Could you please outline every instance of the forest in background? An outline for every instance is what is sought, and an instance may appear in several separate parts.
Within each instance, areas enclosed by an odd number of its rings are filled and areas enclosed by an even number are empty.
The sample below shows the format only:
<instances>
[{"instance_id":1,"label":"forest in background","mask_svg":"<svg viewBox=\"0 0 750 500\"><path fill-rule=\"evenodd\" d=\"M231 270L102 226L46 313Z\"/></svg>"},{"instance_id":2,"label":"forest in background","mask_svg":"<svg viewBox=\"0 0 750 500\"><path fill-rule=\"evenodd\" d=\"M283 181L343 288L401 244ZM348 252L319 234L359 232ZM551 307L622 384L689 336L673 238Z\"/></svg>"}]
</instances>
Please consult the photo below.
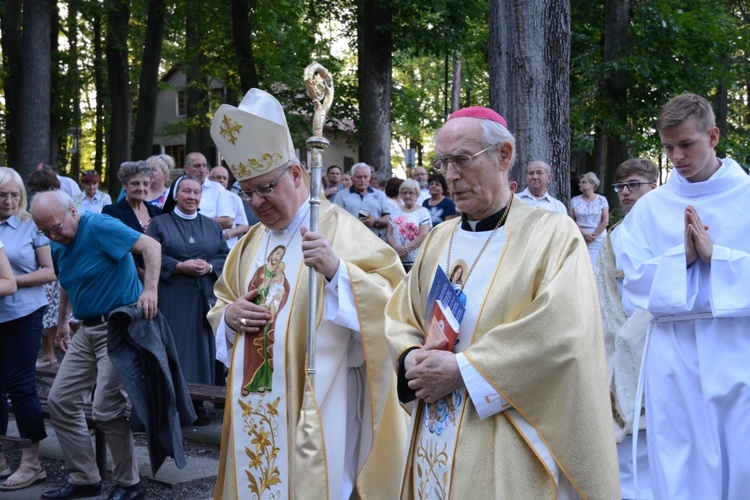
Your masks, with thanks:
<instances>
[{"instance_id":1,"label":"forest in background","mask_svg":"<svg viewBox=\"0 0 750 500\"><path fill-rule=\"evenodd\" d=\"M187 133L186 151L208 151L211 113L218 103L208 89L212 79L223 80L228 87L224 101L235 105L251 86L273 92L286 108L295 144L302 147L311 130L306 118L312 105L303 90L302 71L314 59L334 74L337 94L330 116L355 122L360 158L385 171L404 162L404 150L416 149L416 164L429 165L431 135L453 109L470 105L491 105L510 119L510 128L519 138L519 160L531 159L544 141L557 157L545 159L555 167L558 196L566 202L570 195L566 181L587 170L597 172L608 196L613 169L627 157L647 155L667 168L653 124L659 109L672 96L687 91L705 95L713 102L721 132L720 152L747 164L750 155L747 133L750 123L749 1L738 0L528 0L521 4L507 0L272 0L25 0L0 1L2 68L0 163L16 168L25 176L39 161L47 160L74 177L82 168L112 173L122 161L150 156L153 142L155 101L162 74L176 66L187 75L187 116L173 131ZM525 72L529 51L550 65L557 63L553 76L565 83L525 103L506 82ZM549 119L565 114L552 130L543 131L521 108L543 106ZM551 38L540 46L508 52L508 45L521 45L547 35ZM113 189L117 176L105 175Z\"/></svg>"}]
</instances>

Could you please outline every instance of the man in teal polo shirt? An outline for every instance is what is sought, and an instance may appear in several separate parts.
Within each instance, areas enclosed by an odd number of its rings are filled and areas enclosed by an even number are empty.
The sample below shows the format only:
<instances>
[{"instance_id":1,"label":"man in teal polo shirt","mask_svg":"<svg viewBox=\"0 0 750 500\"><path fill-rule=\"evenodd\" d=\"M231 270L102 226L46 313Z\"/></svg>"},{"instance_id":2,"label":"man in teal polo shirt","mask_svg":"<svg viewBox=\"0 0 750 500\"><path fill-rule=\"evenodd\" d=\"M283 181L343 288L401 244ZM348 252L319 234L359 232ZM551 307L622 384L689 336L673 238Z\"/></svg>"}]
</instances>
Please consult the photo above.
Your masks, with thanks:
<instances>
[{"instance_id":1,"label":"man in teal polo shirt","mask_svg":"<svg viewBox=\"0 0 750 500\"><path fill-rule=\"evenodd\" d=\"M69 474L69 480L62 488L44 493L41 498L64 499L98 495L101 491L101 482L82 407L95 384L96 388L93 398L93 418L104 433L113 459L116 485L108 498L115 500L143 498L145 489L140 481L129 422L125 415L127 398L107 353L107 319L109 312L119 307L134 303L143 308L144 318L153 319L157 312L157 288L161 259L161 245L153 239L129 228L114 218L89 212L80 215L69 195L60 190L38 194L32 202L31 210L33 219L42 233L50 239L53 262L61 287L60 319L56 338L59 347L66 353L48 398L52 424L62 448ZM71 341L68 322L71 306L76 317L82 319L82 327ZM145 264L144 285L140 282L131 252L142 254Z\"/></svg>"}]
</instances>

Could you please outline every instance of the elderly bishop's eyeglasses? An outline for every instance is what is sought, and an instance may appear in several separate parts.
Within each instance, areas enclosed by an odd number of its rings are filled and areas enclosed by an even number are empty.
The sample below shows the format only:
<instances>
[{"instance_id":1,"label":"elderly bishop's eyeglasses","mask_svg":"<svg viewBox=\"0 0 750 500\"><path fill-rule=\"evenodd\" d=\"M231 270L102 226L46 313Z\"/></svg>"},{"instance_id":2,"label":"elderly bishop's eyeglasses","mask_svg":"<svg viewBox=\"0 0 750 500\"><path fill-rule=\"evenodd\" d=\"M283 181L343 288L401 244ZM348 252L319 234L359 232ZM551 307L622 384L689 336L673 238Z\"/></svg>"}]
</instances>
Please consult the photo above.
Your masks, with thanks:
<instances>
[{"instance_id":1,"label":"elderly bishop's eyeglasses","mask_svg":"<svg viewBox=\"0 0 750 500\"><path fill-rule=\"evenodd\" d=\"M460 173L467 169L472 165L475 158L485 152L496 149L500 145L493 145L472 155L466 154L451 155L437 158L432 162L433 167L438 170L444 175L447 175L449 167L452 166L456 168Z\"/></svg>"}]
</instances>

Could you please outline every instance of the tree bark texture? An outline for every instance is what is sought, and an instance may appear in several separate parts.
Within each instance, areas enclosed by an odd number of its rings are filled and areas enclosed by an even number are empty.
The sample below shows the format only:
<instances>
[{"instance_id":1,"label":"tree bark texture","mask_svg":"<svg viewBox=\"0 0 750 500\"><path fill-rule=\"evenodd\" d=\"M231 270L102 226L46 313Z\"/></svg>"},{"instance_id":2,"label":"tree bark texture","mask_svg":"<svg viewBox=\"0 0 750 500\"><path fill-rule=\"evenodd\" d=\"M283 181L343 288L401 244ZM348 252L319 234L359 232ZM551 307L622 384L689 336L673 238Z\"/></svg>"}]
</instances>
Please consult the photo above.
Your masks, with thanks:
<instances>
[{"instance_id":1,"label":"tree bark texture","mask_svg":"<svg viewBox=\"0 0 750 500\"><path fill-rule=\"evenodd\" d=\"M489 55L490 77L490 107L505 117L516 140L516 165L511 173L511 178L520 179L520 171L532 160L544 160L552 167L553 179L548 190L557 198L568 206L570 197L569 63L570 59L570 0L490 0L490 40Z\"/></svg>"},{"instance_id":2,"label":"tree bark texture","mask_svg":"<svg viewBox=\"0 0 750 500\"><path fill-rule=\"evenodd\" d=\"M241 87L243 97L246 92L252 88L258 87L258 78L252 43L252 34L250 16L256 2L253 0L232 0L232 29Z\"/></svg>"},{"instance_id":3,"label":"tree bark texture","mask_svg":"<svg viewBox=\"0 0 750 500\"><path fill-rule=\"evenodd\" d=\"M129 84L128 61L128 25L130 13L128 0L111 0L107 17L107 33L105 45L108 73L108 83L111 106L111 117L108 146L108 164L109 192L118 193L120 188L120 184L117 178L117 172L121 163L130 160L130 150L132 107L132 100Z\"/></svg>"},{"instance_id":4,"label":"tree bark texture","mask_svg":"<svg viewBox=\"0 0 750 500\"><path fill-rule=\"evenodd\" d=\"M628 130L627 122L628 118L627 109L628 104L627 95L627 73L623 70L613 70L605 80L602 91L615 123L605 124L602 130L605 134L603 144L603 163L601 167L602 175L598 175L601 185L599 191L604 193L609 201L610 207L619 207L619 200L611 186L615 182L614 175L615 171L620 164L629 158L629 154L624 130ZM630 0L605 0L605 23L603 61L605 65L613 64L624 55L627 47L629 22Z\"/></svg>"},{"instance_id":5,"label":"tree bark texture","mask_svg":"<svg viewBox=\"0 0 750 500\"><path fill-rule=\"evenodd\" d=\"M455 50L454 53L453 76L452 85L451 112L458 110L460 107L460 101L462 82L462 59L460 50Z\"/></svg>"},{"instance_id":6,"label":"tree bark texture","mask_svg":"<svg viewBox=\"0 0 750 500\"><path fill-rule=\"evenodd\" d=\"M7 147L7 158L1 163L16 168L20 163L21 133L21 80L22 66L21 43L21 10L22 0L6 0L4 10L0 15L0 27L2 31L2 41L3 87L5 99L5 139Z\"/></svg>"},{"instance_id":7,"label":"tree bark texture","mask_svg":"<svg viewBox=\"0 0 750 500\"><path fill-rule=\"evenodd\" d=\"M50 129L51 47L51 26L52 0L39 0L24 3L22 47L21 110L21 154L17 170L24 179L32 171L39 162L49 162Z\"/></svg>"},{"instance_id":8,"label":"tree bark texture","mask_svg":"<svg viewBox=\"0 0 750 500\"><path fill-rule=\"evenodd\" d=\"M713 105L716 116L716 125L720 132L720 137L727 137L728 131L729 83L727 80L727 75L729 72L729 59L725 57L722 64L724 70L718 83ZM717 155L720 157L726 156L726 150L724 141L720 141L716 148Z\"/></svg>"},{"instance_id":9,"label":"tree bark texture","mask_svg":"<svg viewBox=\"0 0 750 500\"><path fill-rule=\"evenodd\" d=\"M207 111L207 91L204 79L202 75L202 61L203 57L201 48L202 32L202 20L203 2L199 0L190 0L187 5L186 27L185 66L187 101L186 111L187 115L186 147L185 154L193 152L202 152L210 162L211 157L207 140L208 135L204 118Z\"/></svg>"},{"instance_id":10,"label":"tree bark texture","mask_svg":"<svg viewBox=\"0 0 750 500\"><path fill-rule=\"evenodd\" d=\"M61 174L67 175L68 171L66 163L66 135L67 131L65 125L65 95L68 77L63 77L61 69L64 64L63 58L58 43L53 43L50 48L51 71L49 145L49 163L57 166ZM51 9L50 40L56 40L60 31L60 20L57 5L53 4Z\"/></svg>"},{"instance_id":11,"label":"tree bark texture","mask_svg":"<svg viewBox=\"0 0 750 500\"><path fill-rule=\"evenodd\" d=\"M140 76L137 112L133 136L132 159L144 160L152 154L153 139L155 127L159 73L165 26L166 0L149 0L147 23Z\"/></svg>"},{"instance_id":12,"label":"tree bark texture","mask_svg":"<svg viewBox=\"0 0 750 500\"><path fill-rule=\"evenodd\" d=\"M391 28L392 9L391 0L361 0L359 4L358 21L358 31L360 40L359 63L360 111L362 145L361 150L361 160L376 167L379 172L391 173L391 161L390 157L391 133L392 45L393 47Z\"/></svg>"}]
</instances>

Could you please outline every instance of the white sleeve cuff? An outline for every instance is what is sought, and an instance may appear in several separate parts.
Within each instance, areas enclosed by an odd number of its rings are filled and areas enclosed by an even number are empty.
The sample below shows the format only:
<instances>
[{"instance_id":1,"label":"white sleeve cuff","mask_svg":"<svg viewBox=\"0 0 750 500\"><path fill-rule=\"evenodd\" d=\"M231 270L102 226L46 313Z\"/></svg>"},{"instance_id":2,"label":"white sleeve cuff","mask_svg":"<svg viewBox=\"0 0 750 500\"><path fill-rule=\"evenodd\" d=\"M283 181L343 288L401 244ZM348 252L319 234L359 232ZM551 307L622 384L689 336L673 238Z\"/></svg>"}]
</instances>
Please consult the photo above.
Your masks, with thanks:
<instances>
[{"instance_id":1,"label":"white sleeve cuff","mask_svg":"<svg viewBox=\"0 0 750 500\"><path fill-rule=\"evenodd\" d=\"M361 332L361 328L355 300L350 278L347 267L342 259L339 259L339 265L336 273L330 281L326 284L325 303L323 318L325 320L357 332Z\"/></svg>"},{"instance_id":2,"label":"white sleeve cuff","mask_svg":"<svg viewBox=\"0 0 750 500\"><path fill-rule=\"evenodd\" d=\"M456 357L463 380L468 392L481 419L484 419L501 412L511 407L509 403L500 395L468 360L463 353L457 353Z\"/></svg>"},{"instance_id":3,"label":"white sleeve cuff","mask_svg":"<svg viewBox=\"0 0 750 500\"><path fill-rule=\"evenodd\" d=\"M232 350L237 333L226 324L225 319L226 307L222 316L222 317L215 336L215 341L216 353L215 358L229 368Z\"/></svg>"}]
</instances>

